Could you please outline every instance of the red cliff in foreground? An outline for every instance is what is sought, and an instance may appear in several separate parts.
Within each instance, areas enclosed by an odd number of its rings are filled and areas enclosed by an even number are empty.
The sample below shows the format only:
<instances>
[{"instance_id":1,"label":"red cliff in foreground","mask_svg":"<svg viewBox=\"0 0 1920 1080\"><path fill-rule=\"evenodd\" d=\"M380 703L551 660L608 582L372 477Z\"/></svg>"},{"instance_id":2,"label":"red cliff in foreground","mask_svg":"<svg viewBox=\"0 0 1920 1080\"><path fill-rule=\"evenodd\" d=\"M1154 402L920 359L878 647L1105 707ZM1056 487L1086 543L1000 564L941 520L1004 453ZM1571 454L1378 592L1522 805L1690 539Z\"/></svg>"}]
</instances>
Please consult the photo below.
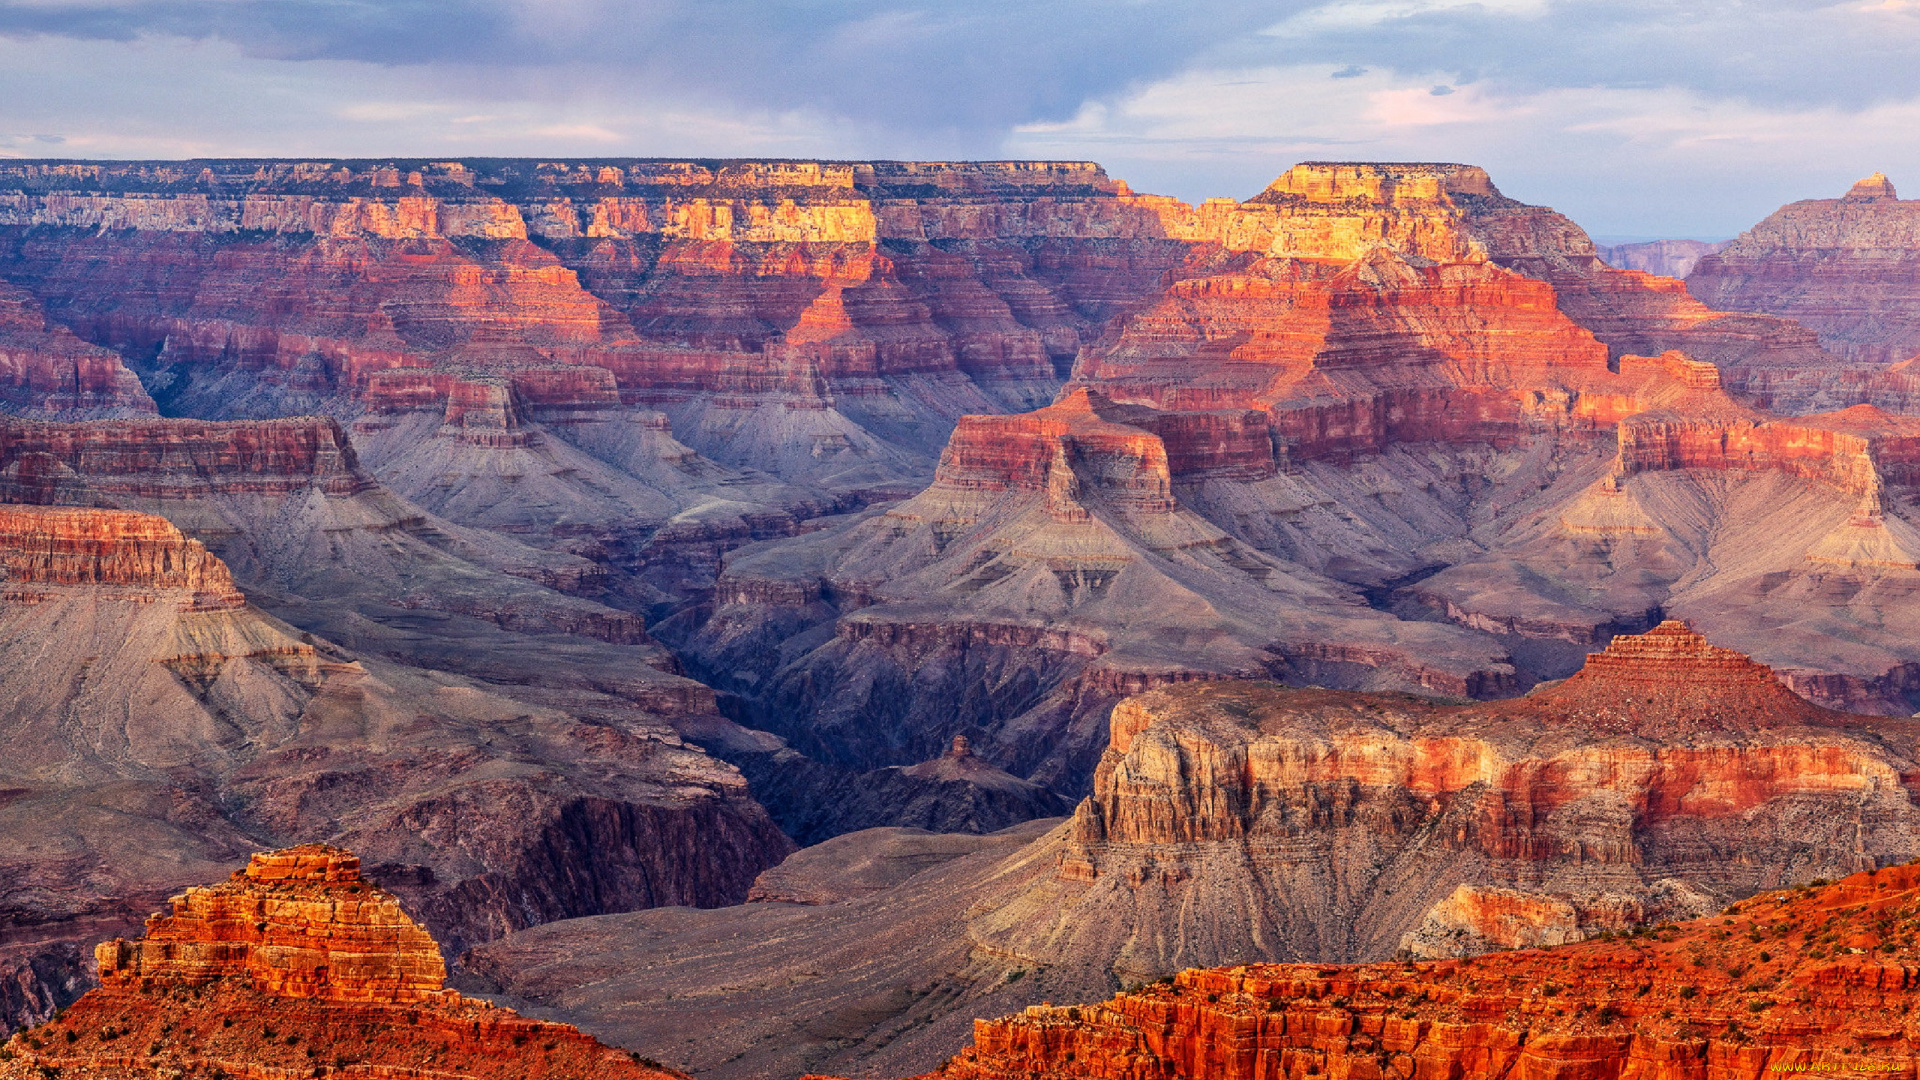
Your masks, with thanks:
<instances>
[{"instance_id":1,"label":"red cliff in foreground","mask_svg":"<svg viewBox=\"0 0 1920 1080\"><path fill-rule=\"evenodd\" d=\"M1062 1078L1265 1080L1314 1076L1462 1080L1522 1077L1754 1080L1796 1073L1912 1075L1920 1042L1913 1006L1920 994L1920 867L1910 865L1854 875L1835 884L1766 893L1728 908L1722 915L1565 946L1419 964L1330 965L1292 964L1192 970L1084 1007L1035 1006L1003 1019L976 1021L974 1045L933 1074L954 1080Z\"/></svg>"},{"instance_id":2,"label":"red cliff in foreground","mask_svg":"<svg viewBox=\"0 0 1920 1080\"><path fill-rule=\"evenodd\" d=\"M103 943L97 950L102 985L47 1025L21 1033L0 1050L0 1079L72 1075L96 1078L207 1076L266 1078L349 1075L401 1078L548 1078L594 1076L602 1080L643 1080L677 1075L602 1044L571 1026L534 1021L444 988L445 968L432 937L403 911L395 898L361 878L358 858L340 849L309 845L254 857L229 882L173 897L169 911L149 918L143 939Z\"/></svg>"}]
</instances>

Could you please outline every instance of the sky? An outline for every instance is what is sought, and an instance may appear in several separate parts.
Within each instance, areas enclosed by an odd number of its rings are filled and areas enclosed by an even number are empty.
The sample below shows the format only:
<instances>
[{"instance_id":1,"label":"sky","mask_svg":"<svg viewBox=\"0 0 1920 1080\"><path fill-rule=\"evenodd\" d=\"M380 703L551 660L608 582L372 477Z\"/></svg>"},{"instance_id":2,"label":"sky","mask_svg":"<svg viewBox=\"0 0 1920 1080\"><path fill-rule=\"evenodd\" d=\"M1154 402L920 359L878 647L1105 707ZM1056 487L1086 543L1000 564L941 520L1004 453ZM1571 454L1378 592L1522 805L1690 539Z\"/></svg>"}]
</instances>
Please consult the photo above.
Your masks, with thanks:
<instances>
[{"instance_id":1,"label":"sky","mask_svg":"<svg viewBox=\"0 0 1920 1080\"><path fill-rule=\"evenodd\" d=\"M1920 187L1920 0L1348 0L355 0L0 0L0 156L96 158L430 156L761 156L859 158L1060 158L1096 160L1137 189L1194 199L1251 196L1296 160L1452 160L1484 165L1508 196L1556 207L1599 236L1732 236L1792 199L1836 196L1873 170Z\"/></svg>"}]
</instances>

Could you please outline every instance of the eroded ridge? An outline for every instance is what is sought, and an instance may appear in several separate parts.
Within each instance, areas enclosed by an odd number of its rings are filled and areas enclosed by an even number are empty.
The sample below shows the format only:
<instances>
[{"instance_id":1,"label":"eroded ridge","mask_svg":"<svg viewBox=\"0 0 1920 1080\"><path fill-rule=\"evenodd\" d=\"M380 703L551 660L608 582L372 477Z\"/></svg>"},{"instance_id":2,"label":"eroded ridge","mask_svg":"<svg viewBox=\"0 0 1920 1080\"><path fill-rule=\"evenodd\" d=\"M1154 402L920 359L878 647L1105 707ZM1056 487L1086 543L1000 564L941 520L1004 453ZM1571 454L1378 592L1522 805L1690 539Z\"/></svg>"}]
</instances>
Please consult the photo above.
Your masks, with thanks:
<instances>
[{"instance_id":1,"label":"eroded ridge","mask_svg":"<svg viewBox=\"0 0 1920 1080\"><path fill-rule=\"evenodd\" d=\"M1920 1051L1920 1032L1911 1015L1920 987L1920 867L1909 865L1856 874L1839 882L1763 893L1716 916L1561 947L1425 963L1352 966L1286 964L1191 970L1089 1006L1033 1006L1014 1016L976 1022L974 1044L929 1076L983 1080L1054 1078L1273 1080L1314 1076L1471 1080L1518 1076L1716 1077L1725 1080L1774 1080L1793 1075L1911 1074Z\"/></svg>"}]
</instances>

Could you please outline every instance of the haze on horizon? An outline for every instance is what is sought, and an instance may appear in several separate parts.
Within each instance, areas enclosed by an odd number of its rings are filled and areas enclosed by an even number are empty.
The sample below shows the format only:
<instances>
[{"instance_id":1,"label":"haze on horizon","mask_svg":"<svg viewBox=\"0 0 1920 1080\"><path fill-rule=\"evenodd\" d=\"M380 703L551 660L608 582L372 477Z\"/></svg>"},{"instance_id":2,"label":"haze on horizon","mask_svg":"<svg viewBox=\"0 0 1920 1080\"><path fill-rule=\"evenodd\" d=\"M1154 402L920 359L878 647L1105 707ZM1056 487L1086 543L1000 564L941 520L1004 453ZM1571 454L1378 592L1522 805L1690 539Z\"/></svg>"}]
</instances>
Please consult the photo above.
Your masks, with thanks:
<instances>
[{"instance_id":1,"label":"haze on horizon","mask_svg":"<svg viewBox=\"0 0 1920 1080\"><path fill-rule=\"evenodd\" d=\"M1250 196L1295 160L1456 160L1485 165L1509 196L1557 207L1598 235L1730 237L1788 200L1836 196L1872 170L1920 185L1920 0L1704 0L1384 0L1230 3L1221 0L417 0L0 0L0 156L111 158L218 156L740 156L938 158L1047 157L1097 160L1138 189L1187 197Z\"/></svg>"}]
</instances>

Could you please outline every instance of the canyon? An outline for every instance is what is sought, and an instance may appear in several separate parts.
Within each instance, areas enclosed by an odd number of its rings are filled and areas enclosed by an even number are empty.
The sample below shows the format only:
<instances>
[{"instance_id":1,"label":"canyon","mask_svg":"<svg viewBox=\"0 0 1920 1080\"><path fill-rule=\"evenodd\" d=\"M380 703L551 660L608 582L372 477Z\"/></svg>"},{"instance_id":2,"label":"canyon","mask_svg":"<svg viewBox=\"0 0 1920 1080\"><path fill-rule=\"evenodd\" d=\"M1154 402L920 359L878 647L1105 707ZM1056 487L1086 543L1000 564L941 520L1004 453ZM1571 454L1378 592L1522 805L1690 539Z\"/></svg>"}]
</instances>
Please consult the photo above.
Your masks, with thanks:
<instances>
[{"instance_id":1,"label":"canyon","mask_svg":"<svg viewBox=\"0 0 1920 1080\"><path fill-rule=\"evenodd\" d=\"M1920 377L1899 352L1904 203L1881 178L1841 199L1791 205L1723 250L1602 251L1566 216L1505 197L1484 170L1465 164L1302 162L1250 198L1190 203L1136 192L1091 162L388 161L0 162L0 697L17 759L0 765L0 818L55 834L0 846L0 1019L38 1023L88 988L83 948L251 850L317 840L350 847L435 938L453 977L713 1077L933 1068L978 1016L1082 999L1198 965L1434 958L1557 944L1708 912L1755 891L1904 861L1914 849L1912 714L1920 705Z\"/></svg>"},{"instance_id":2,"label":"canyon","mask_svg":"<svg viewBox=\"0 0 1920 1080\"><path fill-rule=\"evenodd\" d=\"M268 1077L333 1071L397 1077L577 1077L590 1073L620 1080L661 1080L680 1075L587 1038L572 1027L529 1020L445 988L445 967L433 937L406 913L398 899L362 878L357 857L336 847L305 845L253 857L218 886L188 888L147 920L140 939L105 941L95 950L100 983L54 1022L15 1034L0 1056L0 1077L23 1078L61 1074L119 1078L201 1075Z\"/></svg>"},{"instance_id":3,"label":"canyon","mask_svg":"<svg viewBox=\"0 0 1920 1080\"><path fill-rule=\"evenodd\" d=\"M1226 680L1173 685L1128 698L1115 708L1091 792L1064 822L1041 821L978 838L872 828L810 846L761 876L747 905L703 911L647 911L546 923L478 946L462 965L518 1007L636 1046L683 1032L674 1062L702 1076L901 1075L931 1069L965 1039L974 1018L1056 1001L1090 1001L1188 969L1251 963L1374 962L1576 942L1709 913L1755 893L1906 860L1920 829L1912 788L1920 721L1833 713L1797 697L1767 668L1671 623L1616 639L1570 678L1505 702L1449 703L1407 694L1288 688L1274 683Z\"/></svg>"},{"instance_id":4,"label":"canyon","mask_svg":"<svg viewBox=\"0 0 1920 1080\"><path fill-rule=\"evenodd\" d=\"M1027 414L966 416L955 427L929 486L913 497L792 538L746 545L727 556L710 599L653 625L698 676L750 703L750 721L815 759L849 769L910 765L962 734L1002 768L1071 795L1084 793L1104 741L1103 715L1122 696L1178 681L1240 677L1491 699L1571 673L1591 647L1675 615L1776 667L1804 695L1842 709L1900 715L1914 712L1911 606L1914 497L1903 403L1859 404L1884 373L1838 359L1785 319L1710 311L1671 280L1607 267L1573 222L1501 196L1483 171L1466 166L1306 163L1248 202L1191 209L1196 250L1161 293L1083 348L1057 401Z\"/></svg>"}]
</instances>

